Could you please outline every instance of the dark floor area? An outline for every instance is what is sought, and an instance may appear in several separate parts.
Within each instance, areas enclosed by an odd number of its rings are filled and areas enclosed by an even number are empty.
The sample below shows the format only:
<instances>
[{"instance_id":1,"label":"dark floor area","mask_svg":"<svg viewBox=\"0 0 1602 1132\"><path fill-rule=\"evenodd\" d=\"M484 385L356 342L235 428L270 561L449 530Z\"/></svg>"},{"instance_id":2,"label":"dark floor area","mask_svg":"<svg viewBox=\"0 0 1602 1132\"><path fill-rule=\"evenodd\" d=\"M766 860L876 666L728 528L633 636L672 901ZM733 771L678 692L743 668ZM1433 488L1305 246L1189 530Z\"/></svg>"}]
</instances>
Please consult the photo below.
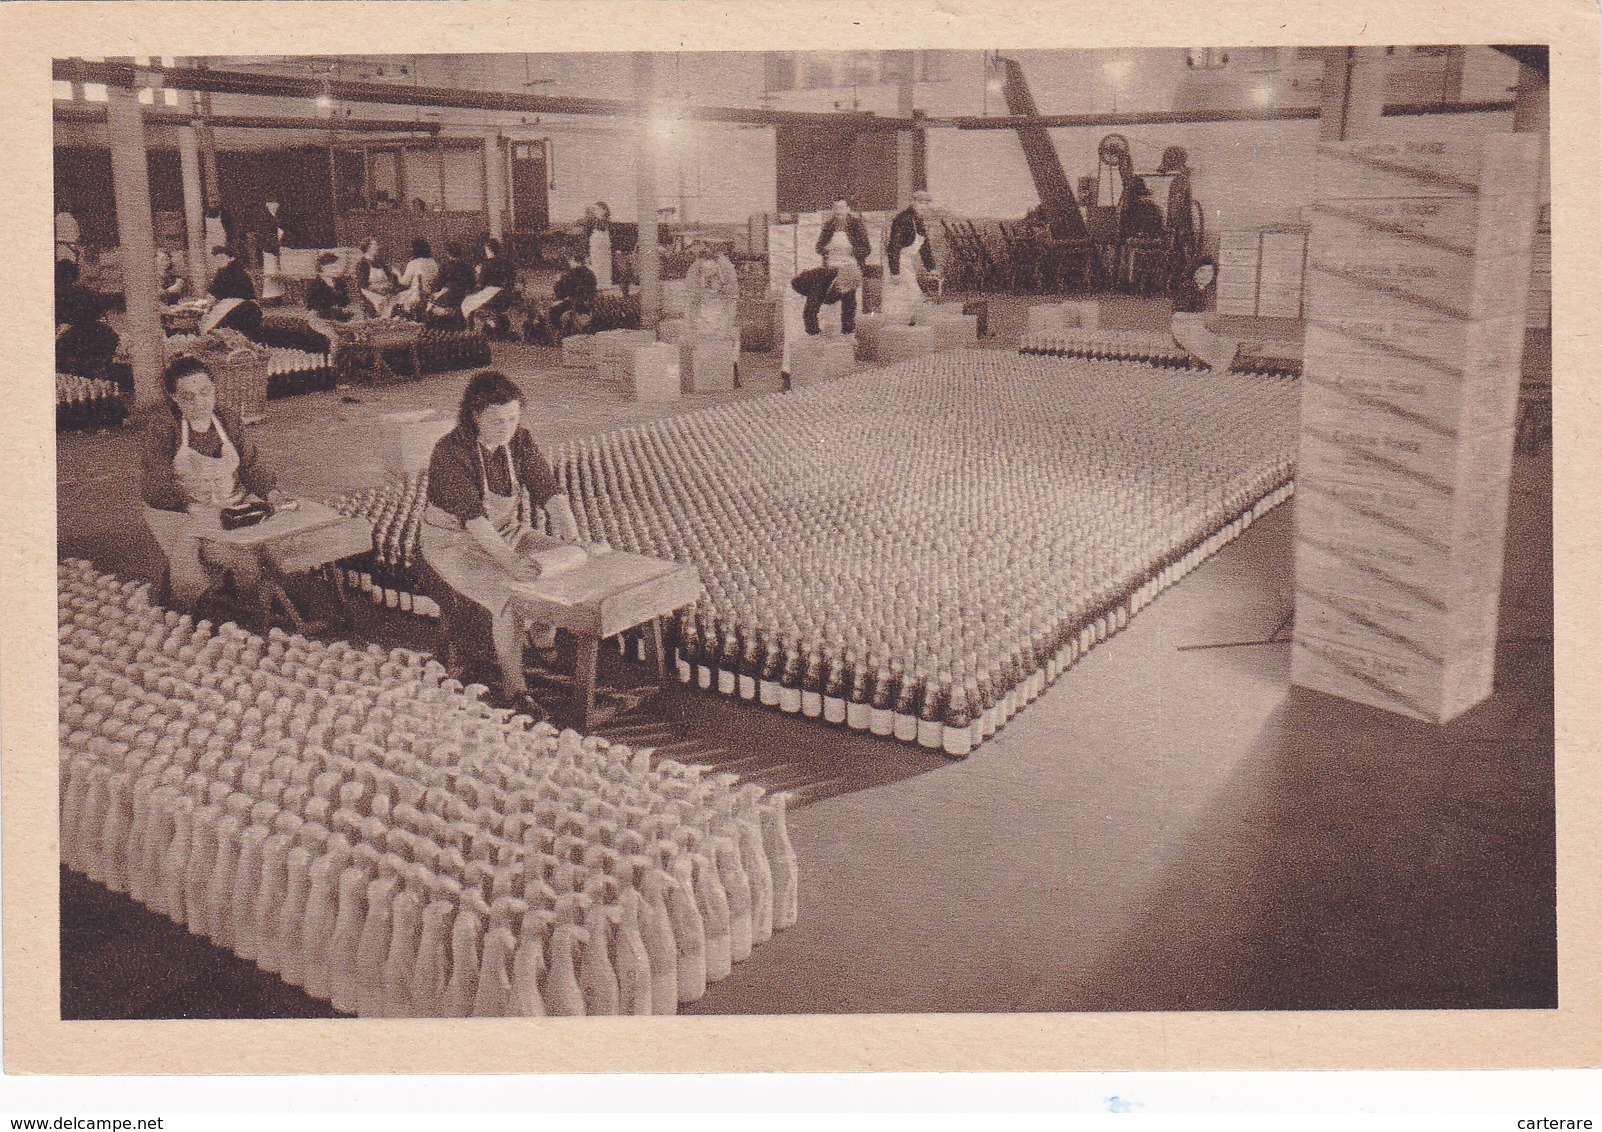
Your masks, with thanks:
<instances>
[{"instance_id":1,"label":"dark floor area","mask_svg":"<svg viewBox=\"0 0 1602 1132\"><path fill-rule=\"evenodd\" d=\"M1079 663L971 758L955 764L927 751L676 686L593 730L726 768L799 797L790 827L802 867L801 922L761 947L691 1010L697 1013L1504 1008L1552 1008L1557 1002L1550 453L1516 459L1495 696L1442 728L1288 686L1289 646L1276 636L1292 606L1293 502L1276 509ZM77 1018L327 1016L330 1009L95 884L62 874L62 1012ZM381 472L372 432L378 412L453 401L464 375L448 375L407 386L276 402L258 437L302 491L363 485ZM63 437L58 447L60 549L127 576L148 576L149 558L120 500L135 443L125 435ZM496 359L530 388L542 444L640 419L652 410L551 368L551 354L515 346ZM433 625L395 612L363 611L357 636L428 647ZM637 686L644 669L609 655L602 682ZM773 387L763 359L749 366L746 397ZM1010 306L996 313L1004 335L1023 321ZM1161 316L1132 307L1119 321L1138 326Z\"/></svg>"}]
</instances>

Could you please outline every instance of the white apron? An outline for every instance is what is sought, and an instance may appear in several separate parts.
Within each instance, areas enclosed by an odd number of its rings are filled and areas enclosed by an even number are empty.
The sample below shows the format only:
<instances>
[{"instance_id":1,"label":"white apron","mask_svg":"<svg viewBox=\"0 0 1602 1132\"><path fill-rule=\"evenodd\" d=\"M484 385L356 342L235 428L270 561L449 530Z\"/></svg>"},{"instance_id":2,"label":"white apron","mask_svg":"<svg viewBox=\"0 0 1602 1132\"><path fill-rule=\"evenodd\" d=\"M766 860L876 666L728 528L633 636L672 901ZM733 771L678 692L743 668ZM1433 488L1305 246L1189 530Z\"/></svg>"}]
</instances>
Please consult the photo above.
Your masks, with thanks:
<instances>
[{"instance_id":1,"label":"white apron","mask_svg":"<svg viewBox=\"0 0 1602 1132\"><path fill-rule=\"evenodd\" d=\"M214 516L221 508L243 502L248 497L236 479L241 457L214 414L211 424L221 439L222 449L218 457L204 456L189 446L190 429L187 420L181 421L180 442L173 460L173 470L186 505ZM210 581L201 558L199 541L196 536L196 519L189 514L145 507L147 526L167 557L172 600L181 607L187 608L208 589Z\"/></svg>"},{"instance_id":2,"label":"white apron","mask_svg":"<svg viewBox=\"0 0 1602 1132\"><path fill-rule=\"evenodd\" d=\"M224 298L215 301L203 316L198 329L199 333L203 335L211 331L233 310L247 300L236 298Z\"/></svg>"},{"instance_id":3,"label":"white apron","mask_svg":"<svg viewBox=\"0 0 1602 1132\"><path fill-rule=\"evenodd\" d=\"M462 299L461 310L464 318L470 318L475 312L501 292L502 288L495 286L481 288Z\"/></svg>"},{"instance_id":4,"label":"white apron","mask_svg":"<svg viewBox=\"0 0 1602 1132\"><path fill-rule=\"evenodd\" d=\"M596 277L598 290L608 290L613 286L612 271L612 247L609 230L598 228L591 232L589 239L589 251L590 267Z\"/></svg>"},{"instance_id":5,"label":"white apron","mask_svg":"<svg viewBox=\"0 0 1602 1132\"><path fill-rule=\"evenodd\" d=\"M896 273L885 272L881 303L881 310L884 323L906 325L912 323L915 311L925 298L918 280L918 269L921 264L921 252L925 242L924 237L915 235L914 242L900 252L900 271Z\"/></svg>"},{"instance_id":6,"label":"white apron","mask_svg":"<svg viewBox=\"0 0 1602 1132\"><path fill-rule=\"evenodd\" d=\"M450 589L487 610L495 618L501 617L513 592L514 579L496 560L484 551L456 517L429 503L421 529L421 547L425 561ZM532 507L528 492L517 476L508 445L500 448L513 484L512 495L499 495L490 490L482 449L479 445L482 491L487 518L501 536L521 554L538 538L532 527Z\"/></svg>"}]
</instances>

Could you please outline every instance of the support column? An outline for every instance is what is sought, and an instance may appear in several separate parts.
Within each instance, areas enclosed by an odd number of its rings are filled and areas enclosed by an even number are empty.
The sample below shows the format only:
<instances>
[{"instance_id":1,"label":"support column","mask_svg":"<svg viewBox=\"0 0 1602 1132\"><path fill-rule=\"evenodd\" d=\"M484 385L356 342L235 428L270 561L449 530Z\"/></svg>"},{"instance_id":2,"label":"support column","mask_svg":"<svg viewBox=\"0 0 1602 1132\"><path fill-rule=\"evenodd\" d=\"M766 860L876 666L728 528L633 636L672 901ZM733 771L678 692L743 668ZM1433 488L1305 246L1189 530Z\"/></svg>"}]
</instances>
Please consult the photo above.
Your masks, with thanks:
<instances>
[{"instance_id":1,"label":"support column","mask_svg":"<svg viewBox=\"0 0 1602 1132\"><path fill-rule=\"evenodd\" d=\"M651 114L653 78L653 60L648 52L635 52L633 59L635 93L638 106L636 161L637 165L637 220L638 236L635 256L640 287L641 327L655 330L661 318L660 255L658 239L656 168L656 147L658 143L651 130Z\"/></svg>"},{"instance_id":2,"label":"support column","mask_svg":"<svg viewBox=\"0 0 1602 1132\"><path fill-rule=\"evenodd\" d=\"M165 400L161 377L165 359L155 259L156 247L151 203L143 113L135 91L111 87L107 94L107 121L127 320L125 331L134 377L136 408L141 413L160 410Z\"/></svg>"},{"instance_id":3,"label":"support column","mask_svg":"<svg viewBox=\"0 0 1602 1132\"><path fill-rule=\"evenodd\" d=\"M202 178L198 131L195 122L179 126L178 135L186 234L186 270L191 296L197 296L206 292L210 282L210 251L205 246L205 229L204 222L205 196ZM180 92L180 101L184 108L193 111L193 93Z\"/></svg>"},{"instance_id":4,"label":"support column","mask_svg":"<svg viewBox=\"0 0 1602 1132\"><path fill-rule=\"evenodd\" d=\"M1433 722L1446 722L1492 693L1506 521L1542 150L1538 135L1501 134L1470 141L1410 138L1322 143L1318 152L1319 203L1313 207L1296 520L1296 626L1292 673L1296 684Z\"/></svg>"},{"instance_id":5,"label":"support column","mask_svg":"<svg viewBox=\"0 0 1602 1132\"><path fill-rule=\"evenodd\" d=\"M1320 140L1337 141L1371 136L1379 132L1385 100L1385 82L1389 69L1389 58L1384 47L1332 48L1326 58L1320 121Z\"/></svg>"},{"instance_id":6,"label":"support column","mask_svg":"<svg viewBox=\"0 0 1602 1132\"><path fill-rule=\"evenodd\" d=\"M498 241L504 239L504 217L506 202L505 156L502 148L499 130L492 130L485 135L483 156L485 172L486 206L489 234Z\"/></svg>"},{"instance_id":7,"label":"support column","mask_svg":"<svg viewBox=\"0 0 1602 1132\"><path fill-rule=\"evenodd\" d=\"M915 173L917 138L917 131L909 129L896 131L896 166L897 188L896 192L897 208L904 208L910 203L912 193L920 187L916 182ZM905 119L913 117L914 86L911 74L907 74L897 83L897 115Z\"/></svg>"}]
</instances>

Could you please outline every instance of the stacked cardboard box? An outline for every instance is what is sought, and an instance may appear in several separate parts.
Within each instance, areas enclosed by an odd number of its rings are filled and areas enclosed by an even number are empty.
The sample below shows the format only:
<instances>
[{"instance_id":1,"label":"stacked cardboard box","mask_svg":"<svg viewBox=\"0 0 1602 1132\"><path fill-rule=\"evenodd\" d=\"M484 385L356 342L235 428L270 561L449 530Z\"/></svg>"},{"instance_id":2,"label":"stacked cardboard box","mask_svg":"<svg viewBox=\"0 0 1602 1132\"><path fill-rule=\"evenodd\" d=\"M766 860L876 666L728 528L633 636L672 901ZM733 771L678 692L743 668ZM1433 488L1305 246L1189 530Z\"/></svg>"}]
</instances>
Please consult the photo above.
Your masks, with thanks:
<instances>
[{"instance_id":1,"label":"stacked cardboard box","mask_svg":"<svg viewBox=\"0 0 1602 1132\"><path fill-rule=\"evenodd\" d=\"M1321 202L1313 210L1298 498L1297 601L1293 678L1299 684L1422 719L1445 722L1491 694L1509 484L1540 163L1539 136L1507 133L1473 144L1421 140L1326 143L1320 147Z\"/></svg>"}]
</instances>

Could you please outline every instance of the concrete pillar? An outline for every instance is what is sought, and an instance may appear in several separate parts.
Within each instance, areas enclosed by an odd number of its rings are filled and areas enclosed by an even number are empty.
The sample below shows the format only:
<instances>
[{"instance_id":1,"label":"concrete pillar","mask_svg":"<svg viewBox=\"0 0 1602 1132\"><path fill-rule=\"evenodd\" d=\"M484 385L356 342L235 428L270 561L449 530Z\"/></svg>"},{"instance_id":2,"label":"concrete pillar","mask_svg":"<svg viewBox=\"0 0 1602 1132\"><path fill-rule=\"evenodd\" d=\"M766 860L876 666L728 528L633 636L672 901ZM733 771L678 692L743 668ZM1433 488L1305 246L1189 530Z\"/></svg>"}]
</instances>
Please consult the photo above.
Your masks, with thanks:
<instances>
[{"instance_id":1,"label":"concrete pillar","mask_svg":"<svg viewBox=\"0 0 1602 1132\"><path fill-rule=\"evenodd\" d=\"M210 282L210 256L205 244L204 211L205 195L202 177L198 130L193 121L178 128L178 134L186 234L186 272L192 297L206 292ZM193 93L181 91L180 100L184 108L193 111Z\"/></svg>"},{"instance_id":2,"label":"concrete pillar","mask_svg":"<svg viewBox=\"0 0 1602 1132\"><path fill-rule=\"evenodd\" d=\"M656 169L656 148L660 141L653 135L650 113L653 90L653 60L648 52L636 52L633 57L635 92L638 107L636 160L637 164L637 219L638 233L636 259L640 290L641 324L643 328L655 329L661 318L660 256L658 238Z\"/></svg>"},{"instance_id":3,"label":"concrete pillar","mask_svg":"<svg viewBox=\"0 0 1602 1132\"><path fill-rule=\"evenodd\" d=\"M919 187L915 181L917 131L911 130L898 130L896 136L897 208L904 208L910 203L912 193ZM907 74L897 83L897 115L903 118L912 118L914 107L914 86L911 74Z\"/></svg>"},{"instance_id":4,"label":"concrete pillar","mask_svg":"<svg viewBox=\"0 0 1602 1132\"><path fill-rule=\"evenodd\" d=\"M161 376L165 361L155 256L156 247L150 194L143 112L135 91L109 88L107 99L107 120L116 213L123 272L127 322L125 331L134 377L136 408L141 413L159 410L165 404Z\"/></svg>"},{"instance_id":5,"label":"concrete pillar","mask_svg":"<svg viewBox=\"0 0 1602 1132\"><path fill-rule=\"evenodd\" d=\"M504 218L506 199L505 156L502 149L499 131L494 129L485 135L483 156L485 171L486 206L489 234L499 241L504 238Z\"/></svg>"},{"instance_id":6,"label":"concrete pillar","mask_svg":"<svg viewBox=\"0 0 1602 1132\"><path fill-rule=\"evenodd\" d=\"M211 92L202 92L195 96L201 124L198 134L200 143L206 203L207 207L221 207L222 201L218 171L217 154L214 130L210 122L211 108Z\"/></svg>"}]
</instances>

